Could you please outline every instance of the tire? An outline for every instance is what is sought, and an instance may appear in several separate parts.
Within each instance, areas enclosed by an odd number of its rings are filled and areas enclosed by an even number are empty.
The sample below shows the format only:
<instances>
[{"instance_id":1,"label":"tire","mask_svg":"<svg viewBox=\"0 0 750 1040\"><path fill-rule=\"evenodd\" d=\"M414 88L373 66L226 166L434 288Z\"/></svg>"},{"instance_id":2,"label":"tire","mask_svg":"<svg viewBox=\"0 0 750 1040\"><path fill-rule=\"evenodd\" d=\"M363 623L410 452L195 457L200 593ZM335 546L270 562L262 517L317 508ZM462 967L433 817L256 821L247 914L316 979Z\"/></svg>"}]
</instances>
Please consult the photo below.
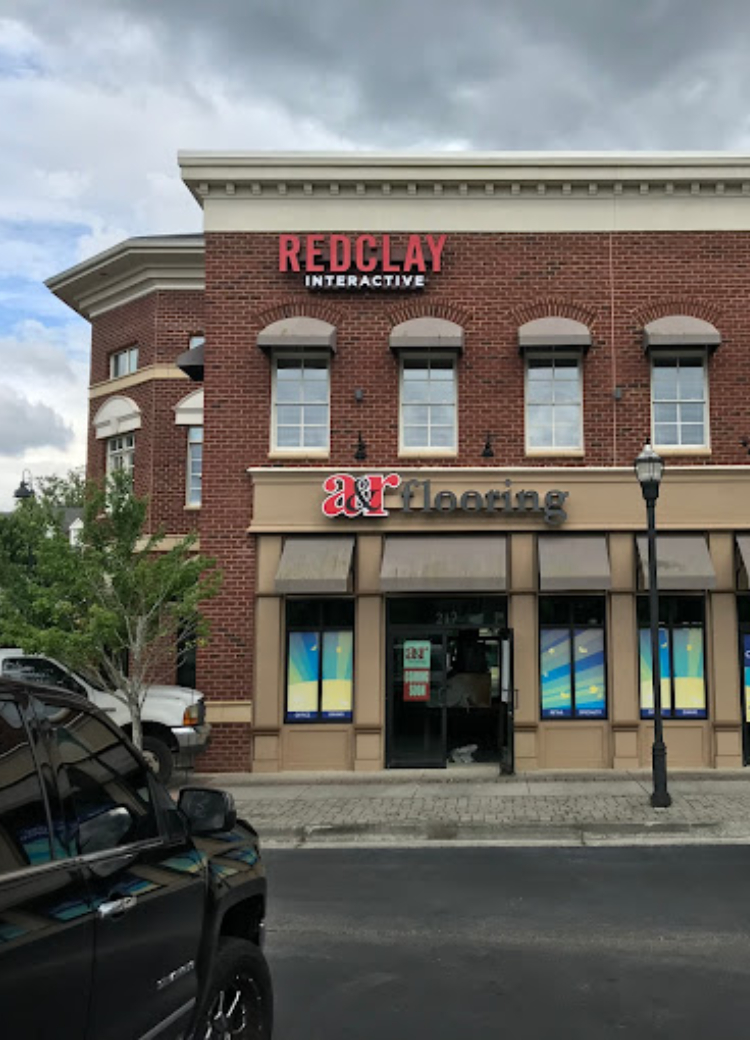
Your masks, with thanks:
<instances>
[{"instance_id":1,"label":"tire","mask_svg":"<svg viewBox=\"0 0 750 1040\"><path fill-rule=\"evenodd\" d=\"M152 769L163 784L168 784L174 769L174 755L166 743L157 737L149 735L144 735L143 742L143 753Z\"/></svg>"},{"instance_id":2,"label":"tire","mask_svg":"<svg viewBox=\"0 0 750 1040\"><path fill-rule=\"evenodd\" d=\"M227 937L219 940L219 946L210 981L202 1002L192 1040L271 1040L273 1028L273 993L270 972L264 956L260 949L249 941Z\"/></svg>"}]
</instances>

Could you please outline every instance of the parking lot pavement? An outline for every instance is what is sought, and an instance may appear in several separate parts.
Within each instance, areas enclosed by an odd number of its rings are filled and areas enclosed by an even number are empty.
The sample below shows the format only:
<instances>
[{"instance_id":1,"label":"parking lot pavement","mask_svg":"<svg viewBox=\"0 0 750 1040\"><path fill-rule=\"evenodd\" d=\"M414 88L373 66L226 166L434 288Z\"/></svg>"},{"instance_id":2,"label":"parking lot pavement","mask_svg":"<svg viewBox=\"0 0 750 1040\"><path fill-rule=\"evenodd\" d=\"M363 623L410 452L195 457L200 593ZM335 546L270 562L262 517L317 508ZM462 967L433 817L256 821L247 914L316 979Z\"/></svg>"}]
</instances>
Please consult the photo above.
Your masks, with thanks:
<instances>
[{"instance_id":1,"label":"parking lot pavement","mask_svg":"<svg viewBox=\"0 0 750 1040\"><path fill-rule=\"evenodd\" d=\"M192 781L226 788L234 794L240 815L252 822L266 844L284 846L450 843L550 844L559 845L706 843L750 843L750 775L743 773L674 773L669 783L674 804L667 810L650 807L651 779L649 773L563 774L500 777L485 770L474 775L470 768L444 771L441 776L364 774L360 779L329 774L285 774L274 776L251 774L215 774L192 777Z\"/></svg>"}]
</instances>

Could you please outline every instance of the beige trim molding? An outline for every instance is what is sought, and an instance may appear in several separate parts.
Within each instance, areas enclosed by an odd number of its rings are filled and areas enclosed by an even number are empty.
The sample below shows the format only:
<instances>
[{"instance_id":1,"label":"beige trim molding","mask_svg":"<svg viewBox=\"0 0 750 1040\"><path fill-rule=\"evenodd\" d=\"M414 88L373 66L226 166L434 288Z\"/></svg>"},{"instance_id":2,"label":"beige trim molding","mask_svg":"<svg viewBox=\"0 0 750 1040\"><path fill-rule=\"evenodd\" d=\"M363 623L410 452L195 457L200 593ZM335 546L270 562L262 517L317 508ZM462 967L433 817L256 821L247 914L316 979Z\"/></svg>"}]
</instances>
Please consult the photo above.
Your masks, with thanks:
<instances>
[{"instance_id":1,"label":"beige trim molding","mask_svg":"<svg viewBox=\"0 0 750 1040\"><path fill-rule=\"evenodd\" d=\"M216 700L206 699L206 717L208 722L212 724L239 723L251 725L253 720L253 707L251 699L233 700Z\"/></svg>"},{"instance_id":2,"label":"beige trim molding","mask_svg":"<svg viewBox=\"0 0 750 1040\"><path fill-rule=\"evenodd\" d=\"M131 238L47 280L45 284L50 291L74 310L89 320L107 311L156 291L195 291L205 289L205 264L203 235L183 235Z\"/></svg>"},{"instance_id":3,"label":"beige trim molding","mask_svg":"<svg viewBox=\"0 0 750 1040\"><path fill-rule=\"evenodd\" d=\"M182 534L166 534L155 551L160 552L166 552L171 550L176 547L179 543L189 536L189 532ZM142 536L136 543L135 547L136 551L142 550L146 546L149 536ZM192 551L196 553L200 551L200 540L197 538L192 547Z\"/></svg>"},{"instance_id":4,"label":"beige trim molding","mask_svg":"<svg viewBox=\"0 0 750 1040\"><path fill-rule=\"evenodd\" d=\"M129 388L156 380L168 380L189 381L189 377L174 365L160 364L154 364L143 368L130 375L120 377L116 379L110 379L91 385L89 391L89 398L93 399L117 393Z\"/></svg>"},{"instance_id":5,"label":"beige trim molding","mask_svg":"<svg viewBox=\"0 0 750 1040\"><path fill-rule=\"evenodd\" d=\"M203 209L206 231L303 232L327 231L416 232L512 232L750 230L750 156L719 153L451 153L425 155L342 153L298 153L180 152L178 158L184 182Z\"/></svg>"}]
</instances>

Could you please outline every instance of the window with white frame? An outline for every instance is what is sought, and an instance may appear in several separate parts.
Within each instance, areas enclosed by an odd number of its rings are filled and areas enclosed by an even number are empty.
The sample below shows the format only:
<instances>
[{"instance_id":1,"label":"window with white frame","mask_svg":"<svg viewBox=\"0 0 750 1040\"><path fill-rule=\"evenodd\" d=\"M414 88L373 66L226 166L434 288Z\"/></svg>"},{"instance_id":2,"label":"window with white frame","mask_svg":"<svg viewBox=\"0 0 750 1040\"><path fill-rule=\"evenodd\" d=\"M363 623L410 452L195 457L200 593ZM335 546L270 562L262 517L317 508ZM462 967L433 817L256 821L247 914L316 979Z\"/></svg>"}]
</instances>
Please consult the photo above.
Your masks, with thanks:
<instances>
[{"instance_id":1,"label":"window with white frame","mask_svg":"<svg viewBox=\"0 0 750 1040\"><path fill-rule=\"evenodd\" d=\"M186 483L186 505L194 507L201 506L202 485L203 426L189 426L188 432L187 476Z\"/></svg>"},{"instance_id":2,"label":"window with white frame","mask_svg":"<svg viewBox=\"0 0 750 1040\"><path fill-rule=\"evenodd\" d=\"M456 400L456 372L454 358L438 357L427 358L402 356L401 364L401 449L407 451L424 449L454 451L457 445Z\"/></svg>"},{"instance_id":3,"label":"window with white frame","mask_svg":"<svg viewBox=\"0 0 750 1040\"><path fill-rule=\"evenodd\" d=\"M282 451L327 450L329 446L329 363L326 357L305 356L296 358L285 358L281 356L274 359L273 416L273 449Z\"/></svg>"},{"instance_id":4,"label":"window with white frame","mask_svg":"<svg viewBox=\"0 0 750 1040\"><path fill-rule=\"evenodd\" d=\"M107 442L107 474L122 470L132 473L134 467L135 439L134 434L127 434L109 438Z\"/></svg>"},{"instance_id":5,"label":"window with white frame","mask_svg":"<svg viewBox=\"0 0 750 1040\"><path fill-rule=\"evenodd\" d=\"M138 367L138 347L134 346L110 355L110 378L114 379L134 373Z\"/></svg>"},{"instance_id":6,"label":"window with white frame","mask_svg":"<svg viewBox=\"0 0 750 1040\"><path fill-rule=\"evenodd\" d=\"M576 357L528 357L526 366L526 450L568 450L583 449L582 399L582 375L580 359Z\"/></svg>"},{"instance_id":7,"label":"window with white frame","mask_svg":"<svg viewBox=\"0 0 750 1040\"><path fill-rule=\"evenodd\" d=\"M706 367L704 354L674 356L654 356L652 362L652 420L654 444L661 447L704 447L708 442Z\"/></svg>"}]
</instances>

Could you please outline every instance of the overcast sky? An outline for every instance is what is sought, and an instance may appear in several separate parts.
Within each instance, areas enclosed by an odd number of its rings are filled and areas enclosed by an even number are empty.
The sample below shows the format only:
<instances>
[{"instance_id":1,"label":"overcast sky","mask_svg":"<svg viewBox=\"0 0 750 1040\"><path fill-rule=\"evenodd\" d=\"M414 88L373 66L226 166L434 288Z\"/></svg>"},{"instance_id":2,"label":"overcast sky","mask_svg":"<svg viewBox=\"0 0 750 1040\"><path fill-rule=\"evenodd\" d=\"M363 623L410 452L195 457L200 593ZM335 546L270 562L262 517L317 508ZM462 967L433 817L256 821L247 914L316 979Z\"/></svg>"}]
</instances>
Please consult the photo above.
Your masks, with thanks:
<instances>
[{"instance_id":1,"label":"overcast sky","mask_svg":"<svg viewBox=\"0 0 750 1040\"><path fill-rule=\"evenodd\" d=\"M201 213L178 177L177 149L565 149L722 149L750 152L750 3L737 0L375 0L0 0L0 510L8 508L24 467L40 477L84 462L89 327L48 293L42 280L132 234L199 231Z\"/></svg>"}]
</instances>

